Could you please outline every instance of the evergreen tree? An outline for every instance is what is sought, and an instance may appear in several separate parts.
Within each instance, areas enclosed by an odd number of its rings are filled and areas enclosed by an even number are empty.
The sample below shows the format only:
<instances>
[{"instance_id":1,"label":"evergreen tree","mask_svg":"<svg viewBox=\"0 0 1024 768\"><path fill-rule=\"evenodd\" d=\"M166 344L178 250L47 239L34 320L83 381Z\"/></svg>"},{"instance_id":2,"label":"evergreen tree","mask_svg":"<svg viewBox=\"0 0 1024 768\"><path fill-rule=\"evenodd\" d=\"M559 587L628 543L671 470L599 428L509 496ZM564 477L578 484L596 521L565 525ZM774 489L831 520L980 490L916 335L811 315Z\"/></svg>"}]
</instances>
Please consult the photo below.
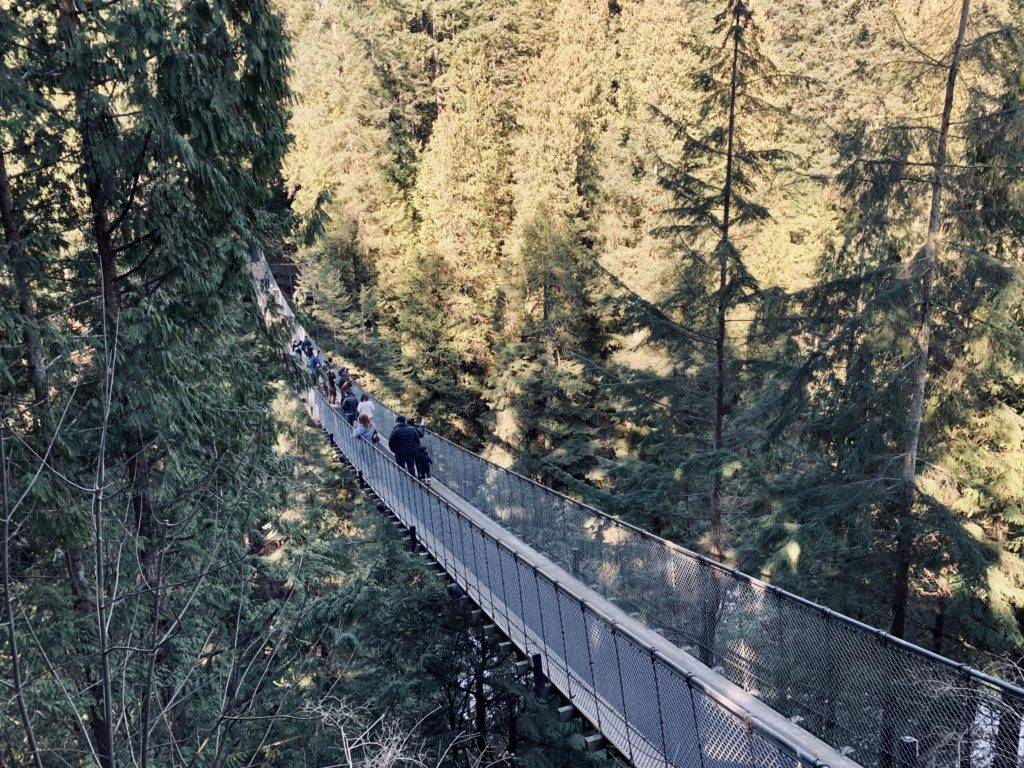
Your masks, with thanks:
<instances>
[{"instance_id":1,"label":"evergreen tree","mask_svg":"<svg viewBox=\"0 0 1024 768\"><path fill-rule=\"evenodd\" d=\"M3 114L0 131L4 236L3 291L18 343L4 349L5 394L2 421L4 508L4 604L12 668L41 683L22 695L18 708L30 716L4 722L30 736L26 759L70 751L111 768L131 758L160 762L186 742L151 737L161 721L185 735L209 718L214 702L191 697L186 688L214 671L202 655L203 643L228 643L221 670L243 661L243 649L231 646L226 626L252 641L267 629L244 590L236 614L225 614L217 598L236 583L245 554L244 536L266 510L265 483L247 481L251 467L268 466L268 444L258 436L266 397L251 349L247 247L271 231L260 209L283 152L287 49L276 15L263 4L117 5L24 3L3 14ZM240 683L220 704L229 708L258 690ZM7 744L21 743L16 730L4 735Z\"/></svg>"},{"instance_id":2,"label":"evergreen tree","mask_svg":"<svg viewBox=\"0 0 1024 768\"><path fill-rule=\"evenodd\" d=\"M516 140L514 214L506 242L500 301L502 329L498 358L493 375L492 408L497 418L494 431L498 453L522 459L525 469L558 485L593 468L602 403L593 401L597 391L582 361L603 357L605 327L589 287L593 279L593 255L597 246L594 219L597 202L596 133L605 108L599 90L607 64L600 53L605 45L608 9L605 3L587 1L560 5L540 29L545 44L529 68L517 121L520 131Z\"/></svg>"},{"instance_id":3,"label":"evergreen tree","mask_svg":"<svg viewBox=\"0 0 1024 768\"><path fill-rule=\"evenodd\" d=\"M680 160L659 159L659 180L673 198L672 206L665 211L666 223L655 231L680 253L681 288L673 298L682 308L698 339L711 349L707 385L711 393L711 438L707 450L689 462L694 469L711 478L709 491L709 550L718 560L724 556L723 507L725 466L731 459L726 443L726 417L742 395L737 380L742 372L738 356L731 352L727 324L731 310L753 301L758 285L745 265L737 241L737 231L765 220L770 215L756 197L757 182L776 168L784 153L768 146L771 125L778 122L778 110L764 94L784 81L771 61L762 51L752 9L743 0L734 0L715 18L714 36L724 37L723 45L704 47L695 89L702 95L696 123L681 123L663 114L682 146Z\"/></svg>"}]
</instances>

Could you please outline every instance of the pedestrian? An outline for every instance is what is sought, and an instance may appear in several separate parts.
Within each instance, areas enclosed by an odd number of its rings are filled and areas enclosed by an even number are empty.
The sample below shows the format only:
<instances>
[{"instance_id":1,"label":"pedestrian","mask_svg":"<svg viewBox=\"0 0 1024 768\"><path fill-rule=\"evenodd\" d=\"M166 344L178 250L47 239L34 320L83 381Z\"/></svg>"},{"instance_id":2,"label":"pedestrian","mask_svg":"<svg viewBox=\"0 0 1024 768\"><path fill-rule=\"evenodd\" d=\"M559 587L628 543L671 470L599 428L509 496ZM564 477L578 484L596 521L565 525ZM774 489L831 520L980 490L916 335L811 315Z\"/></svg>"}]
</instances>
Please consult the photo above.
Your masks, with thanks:
<instances>
[{"instance_id":1,"label":"pedestrian","mask_svg":"<svg viewBox=\"0 0 1024 768\"><path fill-rule=\"evenodd\" d=\"M341 367L335 374L335 384L341 396L347 395L351 388L352 380L347 368Z\"/></svg>"},{"instance_id":2,"label":"pedestrian","mask_svg":"<svg viewBox=\"0 0 1024 768\"><path fill-rule=\"evenodd\" d=\"M360 413L357 418L353 434L356 438L361 438L371 443L376 442L377 440L376 428L372 418L364 413Z\"/></svg>"},{"instance_id":3,"label":"pedestrian","mask_svg":"<svg viewBox=\"0 0 1024 768\"><path fill-rule=\"evenodd\" d=\"M337 403L337 392L333 374L330 369L330 364L328 360L328 367L325 373L325 383L324 381L325 393L329 404L333 405Z\"/></svg>"},{"instance_id":4,"label":"pedestrian","mask_svg":"<svg viewBox=\"0 0 1024 768\"><path fill-rule=\"evenodd\" d=\"M343 417L350 426L354 424L357 416L358 401L352 392L348 392L342 401L341 408Z\"/></svg>"},{"instance_id":5,"label":"pedestrian","mask_svg":"<svg viewBox=\"0 0 1024 768\"><path fill-rule=\"evenodd\" d=\"M323 358L318 350L309 357L308 366L309 370L312 374L317 375L323 366Z\"/></svg>"},{"instance_id":6,"label":"pedestrian","mask_svg":"<svg viewBox=\"0 0 1024 768\"><path fill-rule=\"evenodd\" d=\"M415 459L420 445L420 433L414 426L409 424L405 416L399 415L396 419L396 424L388 440L388 446L394 455L397 463L411 474L416 475Z\"/></svg>"},{"instance_id":7,"label":"pedestrian","mask_svg":"<svg viewBox=\"0 0 1024 768\"><path fill-rule=\"evenodd\" d=\"M360 414L367 414L372 420L374 413L374 408L373 401L365 393L361 395L359 404L356 411Z\"/></svg>"},{"instance_id":8,"label":"pedestrian","mask_svg":"<svg viewBox=\"0 0 1024 768\"><path fill-rule=\"evenodd\" d=\"M431 475L430 468L433 461L425 446L421 444L415 456L415 464L417 477L422 481L430 479Z\"/></svg>"}]
</instances>

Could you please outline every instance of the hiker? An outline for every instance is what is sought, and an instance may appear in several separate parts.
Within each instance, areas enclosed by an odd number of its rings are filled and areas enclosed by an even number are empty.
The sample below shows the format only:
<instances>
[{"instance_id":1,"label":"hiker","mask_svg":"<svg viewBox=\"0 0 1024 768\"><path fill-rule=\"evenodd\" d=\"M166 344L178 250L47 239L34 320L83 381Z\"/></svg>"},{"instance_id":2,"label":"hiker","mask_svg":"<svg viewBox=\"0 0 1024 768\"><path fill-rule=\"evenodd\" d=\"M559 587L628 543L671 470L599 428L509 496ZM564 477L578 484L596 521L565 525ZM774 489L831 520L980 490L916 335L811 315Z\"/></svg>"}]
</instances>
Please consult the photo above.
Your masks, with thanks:
<instances>
[{"instance_id":1,"label":"hiker","mask_svg":"<svg viewBox=\"0 0 1024 768\"><path fill-rule=\"evenodd\" d=\"M354 424L357 416L358 401L352 392L348 392L342 401L341 408L343 417L350 426Z\"/></svg>"},{"instance_id":2,"label":"hiker","mask_svg":"<svg viewBox=\"0 0 1024 768\"><path fill-rule=\"evenodd\" d=\"M323 359L319 351L318 351L310 356L308 364L310 372L316 375L323 366Z\"/></svg>"},{"instance_id":3,"label":"hiker","mask_svg":"<svg viewBox=\"0 0 1024 768\"><path fill-rule=\"evenodd\" d=\"M415 456L415 464L417 476L422 482L431 478L430 467L433 461L425 446L421 444Z\"/></svg>"},{"instance_id":4,"label":"hiker","mask_svg":"<svg viewBox=\"0 0 1024 768\"><path fill-rule=\"evenodd\" d=\"M337 393L334 376L331 370L331 364L328 359L325 375L324 389L329 404L333 405L337 403Z\"/></svg>"},{"instance_id":5,"label":"hiker","mask_svg":"<svg viewBox=\"0 0 1024 768\"><path fill-rule=\"evenodd\" d=\"M355 437L361 438L371 443L376 442L377 438L376 428L372 418L365 413L359 413L353 433Z\"/></svg>"},{"instance_id":6,"label":"hiker","mask_svg":"<svg viewBox=\"0 0 1024 768\"><path fill-rule=\"evenodd\" d=\"M420 432L416 427L408 423L405 416L399 415L396 419L396 424L388 440L388 446L394 455L397 463L411 474L416 475L415 457L420 446Z\"/></svg>"},{"instance_id":7,"label":"hiker","mask_svg":"<svg viewBox=\"0 0 1024 768\"><path fill-rule=\"evenodd\" d=\"M357 407L357 412L360 414L365 414L372 419L374 414L374 408L372 400L365 393L360 396L360 401Z\"/></svg>"},{"instance_id":8,"label":"hiker","mask_svg":"<svg viewBox=\"0 0 1024 768\"><path fill-rule=\"evenodd\" d=\"M352 380L347 368L341 367L334 375L336 388L338 389L339 395L347 395L352 385Z\"/></svg>"}]
</instances>

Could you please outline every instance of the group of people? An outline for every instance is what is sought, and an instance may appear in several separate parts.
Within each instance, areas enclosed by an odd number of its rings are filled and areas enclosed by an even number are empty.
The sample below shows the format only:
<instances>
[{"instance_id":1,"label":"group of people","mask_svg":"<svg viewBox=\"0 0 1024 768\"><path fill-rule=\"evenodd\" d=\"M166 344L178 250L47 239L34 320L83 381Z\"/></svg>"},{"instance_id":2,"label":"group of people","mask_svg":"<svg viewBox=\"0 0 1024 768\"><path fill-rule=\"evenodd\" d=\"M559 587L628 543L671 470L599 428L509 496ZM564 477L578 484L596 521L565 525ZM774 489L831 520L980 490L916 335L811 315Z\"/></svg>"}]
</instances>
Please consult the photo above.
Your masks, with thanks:
<instances>
[{"instance_id":1,"label":"group of people","mask_svg":"<svg viewBox=\"0 0 1024 768\"><path fill-rule=\"evenodd\" d=\"M347 424L353 428L353 436L371 443L378 443L380 439L374 419L374 401L364 393L357 396L354 386L354 381L346 367L334 368L332 361L322 355L309 338L295 339L291 347L293 355L303 361L307 370L316 380L322 380L323 392L328 402L339 409ZM421 441L425 435L422 418L419 425L411 424L405 416L399 415L388 439L388 447L394 455L399 466L424 481L431 478L430 466L434 461Z\"/></svg>"},{"instance_id":2,"label":"group of people","mask_svg":"<svg viewBox=\"0 0 1024 768\"><path fill-rule=\"evenodd\" d=\"M351 389L353 380L347 368L343 367L335 368L330 358L325 358L308 337L300 339L295 339L292 343L291 349L294 356L303 362L305 369L316 379L322 379L324 390L324 394L330 404L337 405Z\"/></svg>"}]
</instances>

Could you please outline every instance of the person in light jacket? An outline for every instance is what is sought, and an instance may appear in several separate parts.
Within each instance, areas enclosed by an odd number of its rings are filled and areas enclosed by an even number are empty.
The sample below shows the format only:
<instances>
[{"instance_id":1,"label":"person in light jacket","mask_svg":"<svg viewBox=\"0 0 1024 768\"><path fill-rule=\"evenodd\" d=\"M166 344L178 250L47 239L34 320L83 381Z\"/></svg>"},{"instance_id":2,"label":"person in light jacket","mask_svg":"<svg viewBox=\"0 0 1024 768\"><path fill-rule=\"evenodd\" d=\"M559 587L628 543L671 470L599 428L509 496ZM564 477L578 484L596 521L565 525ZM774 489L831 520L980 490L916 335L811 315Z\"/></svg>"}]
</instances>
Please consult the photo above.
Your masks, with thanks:
<instances>
[{"instance_id":1,"label":"person in light jacket","mask_svg":"<svg viewBox=\"0 0 1024 768\"><path fill-rule=\"evenodd\" d=\"M374 415L374 404L367 394L362 394L357 409L357 414L365 414L372 419Z\"/></svg>"},{"instance_id":2,"label":"person in light jacket","mask_svg":"<svg viewBox=\"0 0 1024 768\"><path fill-rule=\"evenodd\" d=\"M356 438L361 438L371 443L376 442L376 428L372 418L365 413L359 413L353 433Z\"/></svg>"}]
</instances>

